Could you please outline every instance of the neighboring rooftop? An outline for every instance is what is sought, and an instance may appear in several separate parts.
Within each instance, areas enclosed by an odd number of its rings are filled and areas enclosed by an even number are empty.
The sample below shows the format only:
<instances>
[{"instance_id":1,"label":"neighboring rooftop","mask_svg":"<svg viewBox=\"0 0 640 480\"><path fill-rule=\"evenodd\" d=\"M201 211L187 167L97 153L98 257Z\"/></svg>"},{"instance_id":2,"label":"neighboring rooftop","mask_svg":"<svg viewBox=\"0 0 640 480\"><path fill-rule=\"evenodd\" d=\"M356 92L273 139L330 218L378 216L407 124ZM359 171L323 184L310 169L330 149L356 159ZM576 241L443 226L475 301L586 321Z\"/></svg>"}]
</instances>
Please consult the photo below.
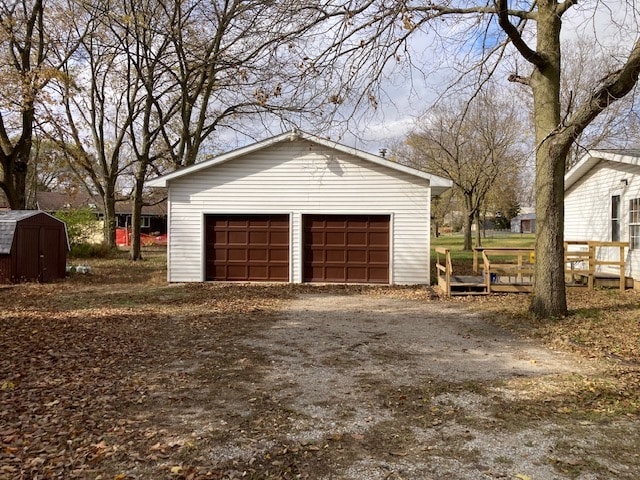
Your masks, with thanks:
<instances>
[{"instance_id":1,"label":"neighboring rooftop","mask_svg":"<svg viewBox=\"0 0 640 480\"><path fill-rule=\"evenodd\" d=\"M62 192L37 192L36 197L36 202L39 209L48 212L53 212L73 208L87 208L94 209L99 213L103 213L104 209L101 199L97 196L91 195L85 192L68 193ZM167 212L166 204L166 200L163 200L159 203L148 206L143 206L142 213L149 216L166 216ZM116 214L123 215L131 214L132 208L132 202L128 200L116 201Z\"/></svg>"}]
</instances>

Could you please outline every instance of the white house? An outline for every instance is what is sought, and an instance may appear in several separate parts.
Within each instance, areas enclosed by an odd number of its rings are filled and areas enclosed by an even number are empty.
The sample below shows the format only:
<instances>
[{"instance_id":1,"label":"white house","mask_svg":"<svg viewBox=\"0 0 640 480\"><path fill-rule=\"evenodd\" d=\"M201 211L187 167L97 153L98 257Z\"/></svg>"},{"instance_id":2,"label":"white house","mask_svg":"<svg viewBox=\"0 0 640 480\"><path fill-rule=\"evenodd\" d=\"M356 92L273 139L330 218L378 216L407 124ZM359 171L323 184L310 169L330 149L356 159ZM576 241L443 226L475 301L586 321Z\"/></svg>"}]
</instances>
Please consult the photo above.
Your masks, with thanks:
<instances>
[{"instance_id":1,"label":"white house","mask_svg":"<svg viewBox=\"0 0 640 480\"><path fill-rule=\"evenodd\" d=\"M626 275L640 281L640 150L605 150L592 150L565 174L565 240L620 241L629 243L629 248L625 251L626 261ZM610 260L617 260L619 252L615 249L604 249L603 256L611 256Z\"/></svg>"},{"instance_id":2,"label":"white house","mask_svg":"<svg viewBox=\"0 0 640 480\"><path fill-rule=\"evenodd\" d=\"M168 187L168 281L173 282L197 282L214 280L407 284L429 283L430 199L452 186L449 180L422 172L371 154L305 133L294 132L282 134L147 182L150 187Z\"/></svg>"}]
</instances>

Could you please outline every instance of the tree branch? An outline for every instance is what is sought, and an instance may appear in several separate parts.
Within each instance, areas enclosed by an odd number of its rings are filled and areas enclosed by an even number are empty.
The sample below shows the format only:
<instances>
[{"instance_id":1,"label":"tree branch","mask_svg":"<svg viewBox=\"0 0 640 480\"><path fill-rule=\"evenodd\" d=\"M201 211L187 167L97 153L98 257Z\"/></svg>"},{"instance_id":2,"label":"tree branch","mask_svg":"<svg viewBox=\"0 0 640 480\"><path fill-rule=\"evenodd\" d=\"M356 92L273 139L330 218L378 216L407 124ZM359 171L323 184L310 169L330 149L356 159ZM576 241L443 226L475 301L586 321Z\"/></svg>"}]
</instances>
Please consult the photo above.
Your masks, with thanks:
<instances>
[{"instance_id":1,"label":"tree branch","mask_svg":"<svg viewBox=\"0 0 640 480\"><path fill-rule=\"evenodd\" d=\"M542 67L546 64L544 57L534 50L530 48L524 40L516 27L510 22L509 17L510 13L508 9L507 0L496 0L496 7L498 18L498 22L500 26L508 36L514 46L527 61L538 67Z\"/></svg>"},{"instance_id":2,"label":"tree branch","mask_svg":"<svg viewBox=\"0 0 640 480\"><path fill-rule=\"evenodd\" d=\"M510 76L509 74L508 80L509 82L518 83L523 85L530 86L530 79L527 77L523 77L519 75L515 74L511 74Z\"/></svg>"},{"instance_id":3,"label":"tree branch","mask_svg":"<svg viewBox=\"0 0 640 480\"><path fill-rule=\"evenodd\" d=\"M578 3L578 0L566 0L562 3L558 3L556 7L556 12L557 16L561 17L567 10Z\"/></svg>"},{"instance_id":4,"label":"tree branch","mask_svg":"<svg viewBox=\"0 0 640 480\"><path fill-rule=\"evenodd\" d=\"M494 7L480 7L458 8L442 5L430 5L425 7L417 7L409 9L412 12L418 12L425 13L430 18L446 15L461 15L484 14L498 14L498 9ZM508 10L506 15L518 17L522 19L534 20L538 17L535 12L524 10Z\"/></svg>"},{"instance_id":5,"label":"tree branch","mask_svg":"<svg viewBox=\"0 0 640 480\"><path fill-rule=\"evenodd\" d=\"M565 132L574 140L604 109L627 94L636 86L640 73L640 40L637 40L626 62L622 68L610 74L602 80L602 84L591 96L587 101L576 110L574 114L564 126L566 128Z\"/></svg>"}]
</instances>

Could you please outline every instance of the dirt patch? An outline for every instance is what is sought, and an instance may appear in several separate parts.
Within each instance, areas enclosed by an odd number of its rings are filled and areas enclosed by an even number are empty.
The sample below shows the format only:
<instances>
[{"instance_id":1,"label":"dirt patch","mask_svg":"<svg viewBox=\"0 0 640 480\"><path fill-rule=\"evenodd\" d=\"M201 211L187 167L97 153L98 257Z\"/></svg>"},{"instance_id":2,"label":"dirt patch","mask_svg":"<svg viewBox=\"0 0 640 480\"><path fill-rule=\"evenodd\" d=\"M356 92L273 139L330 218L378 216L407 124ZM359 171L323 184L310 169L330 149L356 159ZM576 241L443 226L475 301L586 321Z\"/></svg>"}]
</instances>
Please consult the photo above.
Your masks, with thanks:
<instances>
[{"instance_id":1,"label":"dirt patch","mask_svg":"<svg viewBox=\"0 0 640 480\"><path fill-rule=\"evenodd\" d=\"M591 360L543 347L537 341L524 339L481 317L473 303L440 301L425 289L248 285L165 285L154 280L132 289L125 274L122 283L102 286L99 271L90 283L75 280L59 285L16 286L0 299L0 479L63 478L124 479L229 479L233 478L388 479L636 479L640 472L638 412L605 376L602 359Z\"/></svg>"}]
</instances>

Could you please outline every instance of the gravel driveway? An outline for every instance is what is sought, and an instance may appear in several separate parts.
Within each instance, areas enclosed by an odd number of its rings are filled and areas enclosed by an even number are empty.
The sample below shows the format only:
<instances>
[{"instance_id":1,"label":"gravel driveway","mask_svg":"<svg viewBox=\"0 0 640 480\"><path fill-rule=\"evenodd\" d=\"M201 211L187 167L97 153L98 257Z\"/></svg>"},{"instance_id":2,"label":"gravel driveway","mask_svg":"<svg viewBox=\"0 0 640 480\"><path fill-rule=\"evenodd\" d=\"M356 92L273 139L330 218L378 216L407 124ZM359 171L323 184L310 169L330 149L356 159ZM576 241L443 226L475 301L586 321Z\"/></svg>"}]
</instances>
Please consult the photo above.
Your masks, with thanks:
<instances>
[{"instance_id":1,"label":"gravel driveway","mask_svg":"<svg viewBox=\"0 0 640 480\"><path fill-rule=\"evenodd\" d=\"M245 339L247 347L267 355L257 382L245 387L256 392L269 392L271 402L287 412L287 428L277 430L280 445L299 445L306 455L302 456L294 446L295 459L287 459L287 447L275 466L292 461L302 478L351 479L479 479L510 478L545 480L568 478L637 478L633 465L607 455L605 444L610 435L624 434L629 425L599 425L596 430L591 422L540 418L532 404L549 402L561 411L562 399L555 398L554 385L561 379L592 373L588 365L564 353L552 351L496 328L472 312L468 305L440 301L428 302L383 296L322 294L302 294L292 300L271 327ZM254 448L245 456L273 447L275 436L267 434L251 440Z\"/></svg>"}]
</instances>

